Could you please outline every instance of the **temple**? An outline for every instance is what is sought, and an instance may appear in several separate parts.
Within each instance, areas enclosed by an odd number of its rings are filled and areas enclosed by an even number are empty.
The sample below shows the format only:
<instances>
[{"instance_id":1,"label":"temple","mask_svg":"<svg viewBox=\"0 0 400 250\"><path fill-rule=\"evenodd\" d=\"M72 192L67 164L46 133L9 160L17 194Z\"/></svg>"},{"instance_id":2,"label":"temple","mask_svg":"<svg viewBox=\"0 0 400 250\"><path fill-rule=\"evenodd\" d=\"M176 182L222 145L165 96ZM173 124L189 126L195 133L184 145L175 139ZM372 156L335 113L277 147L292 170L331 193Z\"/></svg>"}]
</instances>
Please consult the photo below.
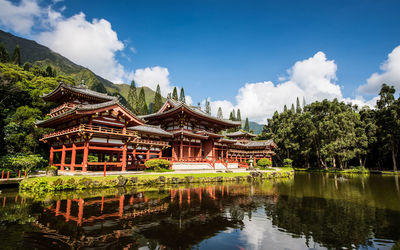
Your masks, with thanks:
<instances>
[{"instance_id":1,"label":"temple","mask_svg":"<svg viewBox=\"0 0 400 250\"><path fill-rule=\"evenodd\" d=\"M85 85L73 86L60 83L58 87L42 98L46 101L55 103L59 106L51 110L46 119L36 123L37 127L47 128L53 131L43 136L42 141L50 145L50 151L49 164L56 166L61 170L75 171L80 170L84 172L90 170L119 170L123 171L143 169L145 161L156 158L163 158L172 161L174 169L187 168L210 169L247 167L247 159L271 157L276 146L272 140L266 141L252 141L253 134L241 131L229 134L223 135L224 130L241 126L240 122L216 118L204 112L199 107L191 106L181 102L169 99L164 104L156 113L142 116L137 116L127 108L120 104L117 98L90 90Z\"/></svg>"}]
</instances>

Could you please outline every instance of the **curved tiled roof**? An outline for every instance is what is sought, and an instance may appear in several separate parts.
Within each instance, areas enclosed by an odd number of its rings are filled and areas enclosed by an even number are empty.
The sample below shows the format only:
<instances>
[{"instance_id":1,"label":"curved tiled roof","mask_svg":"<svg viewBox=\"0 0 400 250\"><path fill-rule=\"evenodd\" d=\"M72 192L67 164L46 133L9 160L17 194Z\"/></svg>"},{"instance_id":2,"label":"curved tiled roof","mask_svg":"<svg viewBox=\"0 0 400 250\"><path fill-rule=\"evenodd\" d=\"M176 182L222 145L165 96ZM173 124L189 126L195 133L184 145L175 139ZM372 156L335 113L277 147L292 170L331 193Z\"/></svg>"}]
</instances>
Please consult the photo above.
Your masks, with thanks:
<instances>
[{"instance_id":1,"label":"curved tiled roof","mask_svg":"<svg viewBox=\"0 0 400 250\"><path fill-rule=\"evenodd\" d=\"M163 112L159 112L151 114L140 116L138 117L145 119L161 116L170 113L172 113L177 110L181 108L185 108L190 111L205 118L216 121L216 122L220 122L231 125L236 126L238 126L242 124L240 122L223 119L218 118L210 115L206 113L197 107L187 105L185 103L170 99L167 99L167 102L169 102L172 104L173 108L167 111Z\"/></svg>"},{"instance_id":2,"label":"curved tiled roof","mask_svg":"<svg viewBox=\"0 0 400 250\"><path fill-rule=\"evenodd\" d=\"M170 133L164 130L159 126L147 125L148 124L144 125L140 125L129 127L127 128L135 131L147 133L159 135L167 137L171 137L174 136Z\"/></svg>"},{"instance_id":3,"label":"curved tiled roof","mask_svg":"<svg viewBox=\"0 0 400 250\"><path fill-rule=\"evenodd\" d=\"M232 133L230 133L226 134L227 137L238 137L248 135L246 136L252 137L256 137L257 135L246 131L240 130Z\"/></svg>"},{"instance_id":4,"label":"curved tiled roof","mask_svg":"<svg viewBox=\"0 0 400 250\"><path fill-rule=\"evenodd\" d=\"M54 89L54 90L47 94L41 97L45 100L49 100L64 88L70 91L88 96L97 98L101 99L105 101L117 100L117 98L116 97L94 91L89 89L85 86L84 85L74 86L68 85L62 82Z\"/></svg>"},{"instance_id":5,"label":"curved tiled roof","mask_svg":"<svg viewBox=\"0 0 400 250\"><path fill-rule=\"evenodd\" d=\"M265 141L249 141L244 143L238 142L234 144L234 146L246 148L252 148L269 147L276 147L276 146L272 139Z\"/></svg>"}]
</instances>

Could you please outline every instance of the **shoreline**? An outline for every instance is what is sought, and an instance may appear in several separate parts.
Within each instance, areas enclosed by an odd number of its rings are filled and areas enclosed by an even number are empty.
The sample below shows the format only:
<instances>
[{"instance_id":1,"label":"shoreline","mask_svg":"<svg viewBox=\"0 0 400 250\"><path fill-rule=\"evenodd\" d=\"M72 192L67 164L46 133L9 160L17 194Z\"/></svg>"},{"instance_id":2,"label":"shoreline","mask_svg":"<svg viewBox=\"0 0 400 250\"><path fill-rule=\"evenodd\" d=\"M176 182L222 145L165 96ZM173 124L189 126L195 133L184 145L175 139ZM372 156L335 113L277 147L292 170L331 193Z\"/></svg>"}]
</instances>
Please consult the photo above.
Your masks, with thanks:
<instances>
[{"instance_id":1,"label":"shoreline","mask_svg":"<svg viewBox=\"0 0 400 250\"><path fill-rule=\"evenodd\" d=\"M293 170L296 172L301 172L320 173L328 173L347 174L369 174L388 175L395 176L400 175L400 171L381 170L371 170L365 169L367 170L347 169L342 169L344 170L336 169L315 169L301 168L297 168Z\"/></svg>"},{"instance_id":2,"label":"shoreline","mask_svg":"<svg viewBox=\"0 0 400 250\"><path fill-rule=\"evenodd\" d=\"M178 184L201 183L242 182L252 182L284 178L288 178L294 175L294 170L282 169L273 171L250 171L244 172L218 173L176 173L170 172L154 174L113 175L104 177L102 176L53 176L37 177L25 179L20 183L19 190L25 192L33 192L37 193L46 192L53 192L69 190L96 189L130 186L152 186L166 184Z\"/></svg>"}]
</instances>

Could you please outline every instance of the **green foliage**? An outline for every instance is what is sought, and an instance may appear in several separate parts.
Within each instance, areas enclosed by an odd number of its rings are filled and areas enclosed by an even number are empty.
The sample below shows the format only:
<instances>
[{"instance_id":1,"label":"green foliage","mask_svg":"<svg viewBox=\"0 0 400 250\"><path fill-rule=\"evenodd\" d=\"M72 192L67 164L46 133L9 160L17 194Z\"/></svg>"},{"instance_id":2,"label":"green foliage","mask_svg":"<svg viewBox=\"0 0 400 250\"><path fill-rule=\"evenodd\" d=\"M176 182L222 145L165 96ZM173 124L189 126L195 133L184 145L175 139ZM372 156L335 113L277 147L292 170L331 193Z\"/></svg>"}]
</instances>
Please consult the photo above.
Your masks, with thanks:
<instances>
[{"instance_id":1,"label":"green foliage","mask_svg":"<svg viewBox=\"0 0 400 250\"><path fill-rule=\"evenodd\" d=\"M270 159L266 158L261 158L263 159L259 159L257 162L257 166L264 168L269 167L273 166L272 165L272 161Z\"/></svg>"},{"instance_id":2,"label":"green foliage","mask_svg":"<svg viewBox=\"0 0 400 250\"><path fill-rule=\"evenodd\" d=\"M129 89L129 91L127 101L129 105L136 114L139 104L139 100L137 94L137 90L134 79L133 81L132 79Z\"/></svg>"},{"instance_id":3,"label":"green foliage","mask_svg":"<svg viewBox=\"0 0 400 250\"><path fill-rule=\"evenodd\" d=\"M206 99L205 102L205 113L208 113L206 114L211 115L211 108L210 103L208 99Z\"/></svg>"},{"instance_id":4,"label":"green foliage","mask_svg":"<svg viewBox=\"0 0 400 250\"><path fill-rule=\"evenodd\" d=\"M161 93L160 87L158 83L156 90L155 97L154 95L154 100L153 104L154 102L153 109L152 107L153 113L154 113L161 109L161 108L163 104Z\"/></svg>"},{"instance_id":5,"label":"green foliage","mask_svg":"<svg viewBox=\"0 0 400 250\"><path fill-rule=\"evenodd\" d=\"M169 160L159 159L153 159L145 162L146 169L147 168L153 170L165 169L169 169L170 165L171 167L171 162L167 161Z\"/></svg>"},{"instance_id":6,"label":"green foliage","mask_svg":"<svg viewBox=\"0 0 400 250\"><path fill-rule=\"evenodd\" d=\"M244 129L245 131L249 131L250 129L249 125L249 121L247 117L246 116L245 126L244 124Z\"/></svg>"},{"instance_id":7,"label":"green foliage","mask_svg":"<svg viewBox=\"0 0 400 250\"><path fill-rule=\"evenodd\" d=\"M186 103L184 89L182 86L180 93L179 100L181 102Z\"/></svg>"},{"instance_id":8,"label":"green foliage","mask_svg":"<svg viewBox=\"0 0 400 250\"><path fill-rule=\"evenodd\" d=\"M287 168L292 167L293 160L288 158L287 158L283 160L284 167L289 167Z\"/></svg>"},{"instance_id":9,"label":"green foliage","mask_svg":"<svg viewBox=\"0 0 400 250\"><path fill-rule=\"evenodd\" d=\"M174 87L172 95L172 99L176 101L178 101L178 96L177 89L178 88Z\"/></svg>"},{"instance_id":10,"label":"green foliage","mask_svg":"<svg viewBox=\"0 0 400 250\"><path fill-rule=\"evenodd\" d=\"M239 108L237 111L236 119L237 121L241 121L241 113Z\"/></svg>"},{"instance_id":11,"label":"green foliage","mask_svg":"<svg viewBox=\"0 0 400 250\"><path fill-rule=\"evenodd\" d=\"M217 118L222 119L223 119L223 114L221 106L220 108L219 106L217 114Z\"/></svg>"},{"instance_id":12,"label":"green foliage","mask_svg":"<svg viewBox=\"0 0 400 250\"><path fill-rule=\"evenodd\" d=\"M21 57L19 45L17 45L14 50L13 54L11 58L11 62L15 63L13 64L21 65Z\"/></svg>"},{"instance_id":13,"label":"green foliage","mask_svg":"<svg viewBox=\"0 0 400 250\"><path fill-rule=\"evenodd\" d=\"M2 63L6 63L10 61L9 53L8 52L5 47L3 41L0 45L0 62Z\"/></svg>"},{"instance_id":14,"label":"green foliage","mask_svg":"<svg viewBox=\"0 0 400 250\"><path fill-rule=\"evenodd\" d=\"M146 101L145 93L143 88L141 88L139 95L139 100L137 110L137 114L142 115L148 114L148 107Z\"/></svg>"},{"instance_id":15,"label":"green foliage","mask_svg":"<svg viewBox=\"0 0 400 250\"><path fill-rule=\"evenodd\" d=\"M14 154L16 155L11 155L3 156L0 160L0 167L3 169L12 171L16 171L20 170L30 172L35 169L43 169L47 165L47 161L43 159L43 157L39 155L32 155L18 154Z\"/></svg>"}]
</instances>

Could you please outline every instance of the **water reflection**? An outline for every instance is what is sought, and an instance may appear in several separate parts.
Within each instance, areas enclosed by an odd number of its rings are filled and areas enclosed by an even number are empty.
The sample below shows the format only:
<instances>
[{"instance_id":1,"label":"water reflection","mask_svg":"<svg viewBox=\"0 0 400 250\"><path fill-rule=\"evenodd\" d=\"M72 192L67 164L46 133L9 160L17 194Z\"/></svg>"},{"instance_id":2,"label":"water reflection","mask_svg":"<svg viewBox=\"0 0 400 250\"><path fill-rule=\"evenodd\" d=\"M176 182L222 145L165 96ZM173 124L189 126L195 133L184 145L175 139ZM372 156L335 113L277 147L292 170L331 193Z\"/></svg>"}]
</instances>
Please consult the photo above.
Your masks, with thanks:
<instances>
[{"instance_id":1,"label":"water reflection","mask_svg":"<svg viewBox=\"0 0 400 250\"><path fill-rule=\"evenodd\" d=\"M0 212L0 241L11 248L91 249L95 248L118 249L135 249L139 248L158 249L214 248L221 249L284 249L333 248L369 248L390 249L400 238L400 198L395 177L372 176L367 178L332 175L296 174L295 179L254 184L243 184L163 187L144 190L129 190L87 191L79 193L65 193L57 197L36 199L5 192L0 198L3 203Z\"/></svg>"}]
</instances>

